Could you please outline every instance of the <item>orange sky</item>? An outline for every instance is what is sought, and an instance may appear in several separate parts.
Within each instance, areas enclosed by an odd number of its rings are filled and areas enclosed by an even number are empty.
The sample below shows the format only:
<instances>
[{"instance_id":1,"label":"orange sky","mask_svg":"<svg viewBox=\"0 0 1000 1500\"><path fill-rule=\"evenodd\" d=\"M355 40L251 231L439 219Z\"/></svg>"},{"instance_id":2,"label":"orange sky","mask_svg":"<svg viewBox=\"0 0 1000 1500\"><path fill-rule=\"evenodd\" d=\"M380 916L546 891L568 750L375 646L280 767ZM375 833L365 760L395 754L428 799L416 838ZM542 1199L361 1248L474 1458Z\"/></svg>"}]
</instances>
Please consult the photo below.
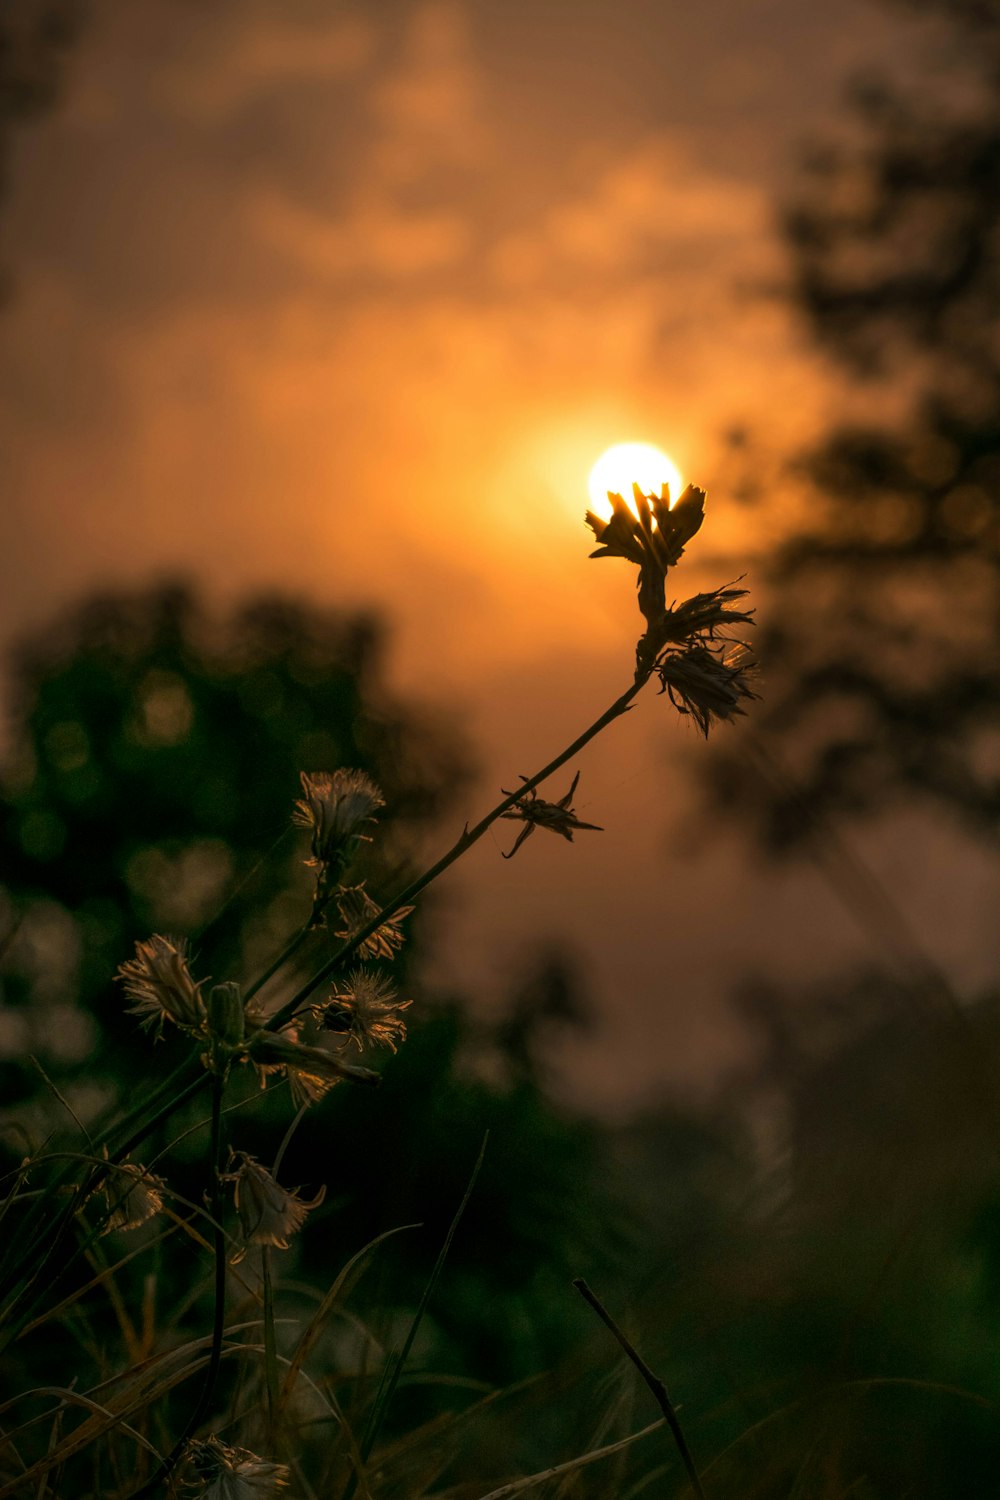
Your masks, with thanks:
<instances>
[{"instance_id":1,"label":"orange sky","mask_svg":"<svg viewBox=\"0 0 1000 1500\"><path fill-rule=\"evenodd\" d=\"M712 493L701 555L742 549L747 519L729 496L722 432L745 423L776 453L815 429L833 395L780 299L763 294L782 274L773 214L803 140L835 121L841 82L856 67L904 55L913 35L888 10L850 0L814 7L797 0L505 0L385 0L367 5L300 0L220 0L207 6L103 1L72 59L62 108L20 134L1 224L16 292L0 323L0 443L6 468L0 630L7 638L96 584L191 572L227 598L262 585L297 589L326 604L377 604L395 623L394 678L405 691L438 694L463 706L484 746L486 784L468 815L574 735L627 683L638 618L626 568L587 560L586 474L610 442L654 440ZM678 855L667 836L689 792L675 768L701 748L653 697L581 761L580 813L608 830L570 845L538 835L509 866L488 841L453 882L435 973L494 996L537 941L552 935L580 945L608 1028L575 1057L572 1076L595 1103L618 1103L663 1079L701 1086L741 1053L725 1002L732 981L755 966L790 975L858 950L853 926L813 875L762 879L744 850L722 841ZM918 880L910 893L956 958L990 930L986 896L958 922ZM723 576L699 571L697 543L688 575L691 591Z\"/></svg>"}]
</instances>

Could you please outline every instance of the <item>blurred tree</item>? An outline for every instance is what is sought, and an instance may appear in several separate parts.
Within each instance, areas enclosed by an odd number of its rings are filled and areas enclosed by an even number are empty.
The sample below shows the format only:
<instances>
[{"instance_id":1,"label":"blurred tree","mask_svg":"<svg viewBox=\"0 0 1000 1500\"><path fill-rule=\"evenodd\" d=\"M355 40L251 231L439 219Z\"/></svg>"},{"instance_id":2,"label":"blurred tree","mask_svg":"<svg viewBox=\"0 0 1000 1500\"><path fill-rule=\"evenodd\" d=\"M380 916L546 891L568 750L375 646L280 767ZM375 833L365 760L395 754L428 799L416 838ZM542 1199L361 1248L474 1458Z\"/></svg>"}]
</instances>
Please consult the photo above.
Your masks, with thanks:
<instances>
[{"instance_id":1,"label":"blurred tree","mask_svg":"<svg viewBox=\"0 0 1000 1500\"><path fill-rule=\"evenodd\" d=\"M403 878L417 834L444 811L469 772L468 751L454 727L427 710L395 705L381 681L381 632L370 617L348 618L273 597L244 606L226 621L212 621L185 588L169 587L133 596L99 598L74 610L17 652L11 689L11 743L0 786L1 905L7 937L4 954L5 1099L10 1103L35 1088L22 1064L25 1051L86 1084L110 1089L137 1048L147 1046L110 979L137 940L159 930L195 940L198 974L253 976L308 915L310 877L303 864L305 838L290 825L299 771L354 766L371 773L386 794L386 832L360 862L374 890ZM160 1042L168 1066L179 1043L176 1037ZM330 940L320 932L309 951Z\"/></svg>"},{"instance_id":2,"label":"blurred tree","mask_svg":"<svg viewBox=\"0 0 1000 1500\"><path fill-rule=\"evenodd\" d=\"M792 844L809 828L809 813L856 813L913 793L935 799L980 835L995 841L1000 803L1000 274L1000 9L994 0L911 0L909 8L937 25L937 64L919 91L869 80L854 87L856 135L813 153L810 184L787 217L795 300L822 349L846 366L875 416L835 430L799 463L812 490L806 519L776 547L770 566L771 598L763 611L759 653L766 664L766 700L754 722L776 738L793 763L796 794L777 781L765 802L765 836L774 848ZM743 798L736 760L715 763L717 789L726 802Z\"/></svg>"}]
</instances>

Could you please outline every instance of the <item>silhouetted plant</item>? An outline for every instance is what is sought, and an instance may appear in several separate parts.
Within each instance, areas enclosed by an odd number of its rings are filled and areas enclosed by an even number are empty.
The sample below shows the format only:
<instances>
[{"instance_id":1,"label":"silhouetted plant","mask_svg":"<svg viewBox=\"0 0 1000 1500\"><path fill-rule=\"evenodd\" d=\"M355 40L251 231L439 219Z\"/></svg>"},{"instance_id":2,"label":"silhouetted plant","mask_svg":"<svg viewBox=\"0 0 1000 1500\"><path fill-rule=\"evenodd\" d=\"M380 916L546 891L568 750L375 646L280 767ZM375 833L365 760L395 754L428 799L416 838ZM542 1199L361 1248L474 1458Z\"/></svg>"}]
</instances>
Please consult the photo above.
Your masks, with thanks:
<instances>
[{"instance_id":1,"label":"silhouetted plant","mask_svg":"<svg viewBox=\"0 0 1000 1500\"><path fill-rule=\"evenodd\" d=\"M317 1416L340 1431L321 1468L326 1493L370 1493L371 1467L406 1361L483 1163L482 1150L399 1350L383 1356L361 1328L360 1363L374 1357L383 1378L373 1394L358 1371L349 1376L362 1393L362 1414L349 1421L332 1392L348 1375L331 1347L323 1387L306 1373L306 1360L342 1308L344 1287L375 1246L361 1248L290 1342L276 1319L274 1253L285 1251L323 1201L324 1185L308 1199L287 1184L284 1163L296 1129L312 1106L342 1084L377 1085L376 1054L395 1052L406 1037L410 1003L392 974L417 898L501 817L524 824L514 849L537 827L569 837L581 824L570 806L577 782L555 803L538 796L536 789L627 708L653 676L703 731L739 713L749 697L747 652L730 634L750 621L741 590L728 587L667 608L665 578L702 522L705 493L690 486L671 510L668 492L647 497L636 486L634 511L615 495L611 522L587 515L604 555L638 563L639 605L645 624L630 685L579 737L459 837L451 849L381 904L367 889L381 867L370 859L380 814L400 798L358 766L304 771L292 821L308 832L312 893L303 922L251 982L208 973L180 933L142 935L117 971L124 999L154 1045L152 1034L174 1034L188 1053L170 1075L131 1093L128 1113L83 1133L83 1142L67 1152L34 1142L13 1172L3 1212L15 1230L0 1264L3 1348L10 1349L52 1317L69 1329L91 1291L103 1290L117 1310L129 1360L125 1369L97 1360L100 1377L86 1396L68 1385L23 1394L42 1409L25 1427L2 1495L48 1481L85 1451L119 1469L111 1489L137 1499L182 1481L202 1495L278 1493L300 1461L305 1431ZM148 828L135 781L147 749L180 752L157 765L168 803L197 792L198 740L214 695L232 696L232 666L210 668L199 700L171 664L193 653L195 632L188 601L168 594L148 622L161 649L144 655L142 680L125 686L106 660L128 646L102 637L91 661L71 655L76 704L94 703L105 727L101 760L83 726L87 714L50 723L41 671L29 721L37 714L46 767L27 766L8 813L17 817L23 860L57 865L66 828L55 813L37 825L39 782L67 819L82 804L96 846L100 817L120 775L139 827ZM152 1248L184 1234L209 1254L208 1333L188 1334L182 1314L164 1348L148 1329L144 1340L120 1290L131 1253L109 1266L102 1241L108 1233L144 1235ZM298 1112L266 1164L230 1115L286 1084ZM198 1125L183 1125L200 1095L209 1095L209 1149L197 1152L202 1188L178 1193L170 1160ZM357 732L357 697L321 731L342 737ZM154 1158L135 1155L172 1121L183 1128ZM80 898L92 889L87 872L69 869L66 892ZM247 945L230 943L228 974L243 972ZM174 1385L198 1375L195 1396L167 1399ZM91 1414L64 1434L75 1400ZM218 818L217 795L201 799L204 819ZM394 1152L365 1169L393 1174ZM231 804L225 825L239 832L239 818ZM340 681L354 690L358 663ZM168 880L162 899L177 900ZM420 1487L441 1471L437 1461Z\"/></svg>"}]
</instances>

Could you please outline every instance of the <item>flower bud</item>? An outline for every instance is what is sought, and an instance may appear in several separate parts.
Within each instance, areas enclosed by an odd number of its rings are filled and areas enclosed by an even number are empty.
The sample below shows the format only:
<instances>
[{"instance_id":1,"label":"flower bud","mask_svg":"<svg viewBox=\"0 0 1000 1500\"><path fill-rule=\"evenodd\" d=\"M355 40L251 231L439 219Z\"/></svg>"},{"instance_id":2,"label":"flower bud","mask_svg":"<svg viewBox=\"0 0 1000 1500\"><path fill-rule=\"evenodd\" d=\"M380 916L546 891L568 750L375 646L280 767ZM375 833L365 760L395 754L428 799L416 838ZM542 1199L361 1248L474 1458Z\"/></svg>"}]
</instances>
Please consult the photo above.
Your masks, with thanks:
<instances>
[{"instance_id":1,"label":"flower bud","mask_svg":"<svg viewBox=\"0 0 1000 1500\"><path fill-rule=\"evenodd\" d=\"M216 1040L230 1047L238 1047L244 1037L244 1004L240 985L232 980L213 986L208 996L208 1019L211 1032Z\"/></svg>"}]
</instances>

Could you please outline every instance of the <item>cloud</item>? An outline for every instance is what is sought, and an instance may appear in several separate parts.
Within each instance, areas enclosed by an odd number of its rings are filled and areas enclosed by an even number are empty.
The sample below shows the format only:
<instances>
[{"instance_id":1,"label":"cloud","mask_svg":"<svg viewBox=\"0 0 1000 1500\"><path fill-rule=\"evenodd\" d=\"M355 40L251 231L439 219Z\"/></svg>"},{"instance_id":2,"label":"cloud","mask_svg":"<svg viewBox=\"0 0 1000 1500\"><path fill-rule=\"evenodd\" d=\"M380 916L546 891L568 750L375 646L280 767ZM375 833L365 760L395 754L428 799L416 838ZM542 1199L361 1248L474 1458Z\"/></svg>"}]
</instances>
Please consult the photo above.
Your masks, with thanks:
<instances>
[{"instance_id":1,"label":"cloud","mask_svg":"<svg viewBox=\"0 0 1000 1500\"><path fill-rule=\"evenodd\" d=\"M230 6L200 19L198 29L188 33L188 45L175 50L154 73L153 90L161 105L182 118L202 126L218 125L263 95L307 84L332 86L364 69L374 58L380 30L374 21L356 11L310 19L289 8L258 4L241 7Z\"/></svg>"},{"instance_id":2,"label":"cloud","mask_svg":"<svg viewBox=\"0 0 1000 1500\"><path fill-rule=\"evenodd\" d=\"M473 167L482 172L491 137L483 108L483 68L475 54L466 8L452 0L425 0L413 7L404 26L398 53L373 86L370 105L376 133L371 164L386 183L401 185L447 166Z\"/></svg>"},{"instance_id":3,"label":"cloud","mask_svg":"<svg viewBox=\"0 0 1000 1500\"><path fill-rule=\"evenodd\" d=\"M564 275L567 271L592 277L631 276L653 264L684 264L718 273L721 252L731 264L721 270L749 270L769 239L768 195L763 185L708 170L691 152L659 131L635 141L630 149L552 202L538 224L502 237L493 250L492 263L500 280L512 286Z\"/></svg>"},{"instance_id":4,"label":"cloud","mask_svg":"<svg viewBox=\"0 0 1000 1500\"><path fill-rule=\"evenodd\" d=\"M374 278L406 278L443 269L461 260L470 245L470 227L461 213L453 210L432 211L406 210L372 190L338 215L326 215L288 200L271 189L256 195L249 207L248 224L262 244L272 244L297 265L322 280L332 277L364 282Z\"/></svg>"}]
</instances>

